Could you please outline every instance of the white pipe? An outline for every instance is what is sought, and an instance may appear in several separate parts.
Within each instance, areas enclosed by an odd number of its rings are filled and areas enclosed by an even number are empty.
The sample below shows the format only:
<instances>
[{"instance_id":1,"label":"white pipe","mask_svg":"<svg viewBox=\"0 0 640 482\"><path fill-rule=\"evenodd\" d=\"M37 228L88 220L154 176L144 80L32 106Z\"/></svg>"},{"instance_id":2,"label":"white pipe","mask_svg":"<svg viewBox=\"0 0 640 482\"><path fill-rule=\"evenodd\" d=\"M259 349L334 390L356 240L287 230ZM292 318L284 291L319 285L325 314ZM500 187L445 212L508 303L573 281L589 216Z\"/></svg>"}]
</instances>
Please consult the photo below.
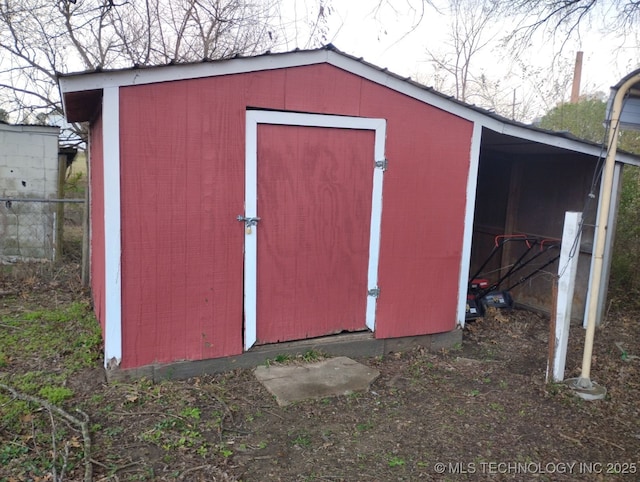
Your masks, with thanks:
<instances>
[{"instance_id":1,"label":"white pipe","mask_svg":"<svg viewBox=\"0 0 640 482\"><path fill-rule=\"evenodd\" d=\"M602 273L610 206L619 129L619 122L622 110L623 100L633 85L640 81L640 73L626 80L618 89L614 97L609 118L609 126L608 147L602 182L600 206L596 229L594 251L593 255L594 259L592 276L590 282L590 290L591 294L587 315L587 326L581 374L577 382L578 387L587 389L592 387L590 375L593 347L598 307L598 301L601 297L600 290L600 284Z\"/></svg>"}]
</instances>

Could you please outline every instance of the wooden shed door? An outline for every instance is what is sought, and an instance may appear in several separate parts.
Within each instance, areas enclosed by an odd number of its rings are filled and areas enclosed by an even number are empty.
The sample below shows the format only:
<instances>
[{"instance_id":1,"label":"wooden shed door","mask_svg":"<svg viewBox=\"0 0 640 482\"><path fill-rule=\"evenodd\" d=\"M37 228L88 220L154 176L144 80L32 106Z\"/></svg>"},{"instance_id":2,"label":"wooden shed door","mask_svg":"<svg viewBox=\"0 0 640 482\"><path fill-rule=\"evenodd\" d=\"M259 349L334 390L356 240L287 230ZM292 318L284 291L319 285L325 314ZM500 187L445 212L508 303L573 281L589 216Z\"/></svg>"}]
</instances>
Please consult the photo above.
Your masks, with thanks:
<instances>
[{"instance_id":1,"label":"wooden shed door","mask_svg":"<svg viewBox=\"0 0 640 482\"><path fill-rule=\"evenodd\" d=\"M245 298L255 298L255 321L255 342L261 344L303 339L343 332L367 329L367 315L369 299L372 226L377 224L373 237L379 238L379 215L372 220L373 198L375 162L376 131L371 129L344 128L321 125L296 125L264 123L257 125L256 142L256 199L257 225L246 229L246 237L257 243L255 252L256 276L255 292L245 292ZM373 283L377 281L378 239L374 243L376 272ZM341 117L302 115L318 124L319 118ZM250 325L251 315L245 312L245 324ZM254 263L247 251L245 263Z\"/></svg>"}]
</instances>

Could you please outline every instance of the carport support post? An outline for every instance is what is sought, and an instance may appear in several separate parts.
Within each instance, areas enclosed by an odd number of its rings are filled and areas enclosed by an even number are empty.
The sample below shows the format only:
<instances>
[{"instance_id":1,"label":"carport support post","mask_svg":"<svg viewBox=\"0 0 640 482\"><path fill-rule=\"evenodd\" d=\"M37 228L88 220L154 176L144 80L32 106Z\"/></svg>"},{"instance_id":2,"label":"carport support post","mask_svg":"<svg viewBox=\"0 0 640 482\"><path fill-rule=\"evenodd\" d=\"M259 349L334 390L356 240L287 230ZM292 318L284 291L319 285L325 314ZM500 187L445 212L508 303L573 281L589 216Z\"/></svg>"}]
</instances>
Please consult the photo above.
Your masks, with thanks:
<instances>
[{"instance_id":1,"label":"carport support post","mask_svg":"<svg viewBox=\"0 0 640 482\"><path fill-rule=\"evenodd\" d=\"M603 262L607 229L612 193L615 162L623 101L629 91L640 79L640 74L636 74L627 79L618 89L614 97L608 121L609 126L608 147L603 174L600 207L596 227L595 242L593 256L593 269L590 284L590 291L591 295L587 315L587 325L581 374L579 378L566 381L577 395L588 400L603 399L606 395L606 389L592 382L590 378L590 372L598 306L598 301L600 297L600 284L603 268Z\"/></svg>"},{"instance_id":2,"label":"carport support post","mask_svg":"<svg viewBox=\"0 0 640 482\"><path fill-rule=\"evenodd\" d=\"M582 213L576 212L566 212L565 217L558 271L557 297L555 297L556 304L553 309L555 310L555 333L549 333L556 338L553 346L552 359L548 361L547 374L547 382L551 371L554 382L562 381L564 376L573 298L581 238Z\"/></svg>"}]
</instances>

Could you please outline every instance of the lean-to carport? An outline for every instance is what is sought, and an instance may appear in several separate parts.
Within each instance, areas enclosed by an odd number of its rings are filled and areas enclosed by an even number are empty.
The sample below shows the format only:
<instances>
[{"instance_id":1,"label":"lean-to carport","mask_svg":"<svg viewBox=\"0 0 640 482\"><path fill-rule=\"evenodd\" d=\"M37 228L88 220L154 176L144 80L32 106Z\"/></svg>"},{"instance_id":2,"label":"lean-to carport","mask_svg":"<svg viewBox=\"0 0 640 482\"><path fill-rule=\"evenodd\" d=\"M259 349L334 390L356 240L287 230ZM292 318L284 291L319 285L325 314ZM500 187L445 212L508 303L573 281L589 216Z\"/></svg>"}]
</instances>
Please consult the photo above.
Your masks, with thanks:
<instances>
[{"instance_id":1,"label":"lean-to carport","mask_svg":"<svg viewBox=\"0 0 640 482\"><path fill-rule=\"evenodd\" d=\"M599 171L605 158L602 146L581 141L568 134L547 131L528 126L506 125L503 131L499 132L487 126L483 128L478 171L472 248L471 252L470 273L474 273L486 259L495 245L495 236L516 234L560 240L566 211L583 212L584 224L573 305L573 318L582 319L587 303L595 220L600 198ZM514 289L515 301L521 306L549 313L551 309L551 297L553 277L557 272L557 261ZM498 275L518 257L517 243L512 243L495 255L483 270ZM610 207L610 216L614 223L623 164L639 165L639 160L634 156L618 154L614 172L613 202ZM606 286L611 258L612 229L607 232L608 243L604 255L602 286ZM598 318L602 317L605 290L600 290L603 294L598 301ZM536 264L526 270L520 276L535 270Z\"/></svg>"}]
</instances>

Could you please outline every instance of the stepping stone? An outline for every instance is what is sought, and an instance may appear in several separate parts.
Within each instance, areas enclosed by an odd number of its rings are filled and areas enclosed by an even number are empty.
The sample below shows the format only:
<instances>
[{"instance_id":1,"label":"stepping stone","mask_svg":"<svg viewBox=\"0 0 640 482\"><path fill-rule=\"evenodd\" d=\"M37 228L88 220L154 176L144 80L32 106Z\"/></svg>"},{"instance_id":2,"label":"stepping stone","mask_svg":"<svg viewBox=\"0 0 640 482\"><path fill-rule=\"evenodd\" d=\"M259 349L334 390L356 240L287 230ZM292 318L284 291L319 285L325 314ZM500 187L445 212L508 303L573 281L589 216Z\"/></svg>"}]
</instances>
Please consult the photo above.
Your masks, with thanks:
<instances>
[{"instance_id":1,"label":"stepping stone","mask_svg":"<svg viewBox=\"0 0 640 482\"><path fill-rule=\"evenodd\" d=\"M335 357L318 362L295 365L271 366L259 366L253 371L256 377L276 399L279 406L285 406L297 401L322 398L341 395L345 395L356 392L367 391L370 385L379 375L379 371L357 362L347 357Z\"/></svg>"}]
</instances>

